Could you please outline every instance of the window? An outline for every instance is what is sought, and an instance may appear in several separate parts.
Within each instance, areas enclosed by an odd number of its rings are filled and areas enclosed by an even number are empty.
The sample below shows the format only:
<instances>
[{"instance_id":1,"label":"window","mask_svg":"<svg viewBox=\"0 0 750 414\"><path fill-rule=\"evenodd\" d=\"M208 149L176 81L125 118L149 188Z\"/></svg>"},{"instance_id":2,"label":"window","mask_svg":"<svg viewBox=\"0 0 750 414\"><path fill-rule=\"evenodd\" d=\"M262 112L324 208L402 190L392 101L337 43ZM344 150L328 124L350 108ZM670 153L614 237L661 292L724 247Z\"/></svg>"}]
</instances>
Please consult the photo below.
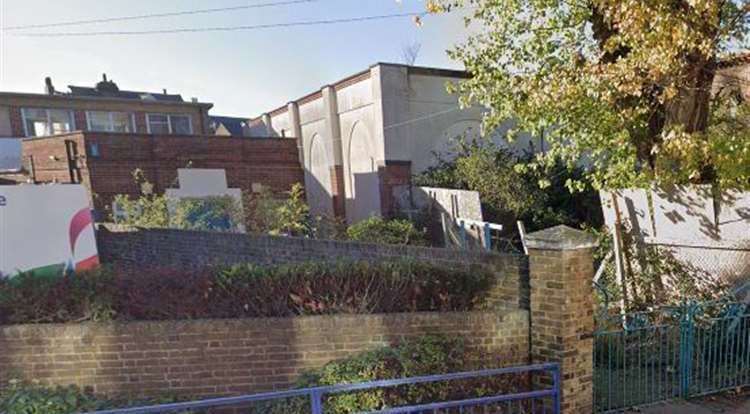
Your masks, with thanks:
<instances>
[{"instance_id":1,"label":"window","mask_svg":"<svg viewBox=\"0 0 750 414\"><path fill-rule=\"evenodd\" d=\"M130 133L135 132L134 117L131 113L119 112L89 111L87 113L88 127L90 131L109 132L121 132Z\"/></svg>"},{"instance_id":2,"label":"window","mask_svg":"<svg viewBox=\"0 0 750 414\"><path fill-rule=\"evenodd\" d=\"M26 136L31 137L38 137L64 133L72 131L74 128L73 114L70 110L58 109L22 108L22 114Z\"/></svg>"},{"instance_id":3,"label":"window","mask_svg":"<svg viewBox=\"0 0 750 414\"><path fill-rule=\"evenodd\" d=\"M148 114L147 118L148 122L148 132L152 134L165 134L188 135L193 133L192 125L190 116L186 115L158 114Z\"/></svg>"}]
</instances>

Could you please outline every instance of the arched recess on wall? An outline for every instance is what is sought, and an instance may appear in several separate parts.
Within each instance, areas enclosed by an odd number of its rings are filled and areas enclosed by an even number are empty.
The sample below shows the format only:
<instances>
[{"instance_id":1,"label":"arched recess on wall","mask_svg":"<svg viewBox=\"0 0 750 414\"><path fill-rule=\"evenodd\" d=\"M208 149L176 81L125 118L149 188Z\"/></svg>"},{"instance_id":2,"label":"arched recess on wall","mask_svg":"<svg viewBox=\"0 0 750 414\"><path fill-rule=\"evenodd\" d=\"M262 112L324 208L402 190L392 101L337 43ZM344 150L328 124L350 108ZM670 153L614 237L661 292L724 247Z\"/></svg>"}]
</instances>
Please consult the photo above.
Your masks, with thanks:
<instances>
[{"instance_id":1,"label":"arched recess on wall","mask_svg":"<svg viewBox=\"0 0 750 414\"><path fill-rule=\"evenodd\" d=\"M322 137L316 133L311 137L307 163L307 167L305 173L305 182L307 198L311 213L315 215L330 215L332 212L332 203L330 187L330 171L328 158Z\"/></svg>"},{"instance_id":2,"label":"arched recess on wall","mask_svg":"<svg viewBox=\"0 0 750 414\"><path fill-rule=\"evenodd\" d=\"M347 220L352 223L365 219L373 215L380 215L381 211L380 200L380 182L378 174L377 153L377 147L365 124L358 121L353 125L348 137L346 160L347 172L346 182L347 192Z\"/></svg>"}]
</instances>

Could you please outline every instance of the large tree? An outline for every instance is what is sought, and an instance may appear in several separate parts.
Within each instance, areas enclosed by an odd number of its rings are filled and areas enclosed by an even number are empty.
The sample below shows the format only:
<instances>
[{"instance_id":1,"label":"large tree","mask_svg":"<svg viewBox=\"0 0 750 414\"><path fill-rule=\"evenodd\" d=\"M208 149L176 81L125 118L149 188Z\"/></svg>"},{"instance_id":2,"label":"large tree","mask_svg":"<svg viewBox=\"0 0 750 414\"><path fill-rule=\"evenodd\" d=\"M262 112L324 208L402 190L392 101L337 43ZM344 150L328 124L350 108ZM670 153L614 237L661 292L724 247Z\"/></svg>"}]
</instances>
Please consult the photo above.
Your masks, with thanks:
<instances>
[{"instance_id":1,"label":"large tree","mask_svg":"<svg viewBox=\"0 0 750 414\"><path fill-rule=\"evenodd\" d=\"M427 9L432 12L449 12L459 9L468 14L467 22L472 34L467 41L450 52L474 76L456 87L464 105L482 105L486 107L485 128L490 131L511 118L517 123L514 130L543 134L548 150L531 165L542 165L560 158L572 165L583 158L590 160L594 168L589 178L599 188L646 185L655 181L663 183L712 182L728 187L748 187L750 183L750 134L746 126L750 118L738 118L738 114L747 114L740 103L723 99L724 95L711 92L717 69L730 54L743 48L748 27L749 0L429 0Z\"/></svg>"}]
</instances>

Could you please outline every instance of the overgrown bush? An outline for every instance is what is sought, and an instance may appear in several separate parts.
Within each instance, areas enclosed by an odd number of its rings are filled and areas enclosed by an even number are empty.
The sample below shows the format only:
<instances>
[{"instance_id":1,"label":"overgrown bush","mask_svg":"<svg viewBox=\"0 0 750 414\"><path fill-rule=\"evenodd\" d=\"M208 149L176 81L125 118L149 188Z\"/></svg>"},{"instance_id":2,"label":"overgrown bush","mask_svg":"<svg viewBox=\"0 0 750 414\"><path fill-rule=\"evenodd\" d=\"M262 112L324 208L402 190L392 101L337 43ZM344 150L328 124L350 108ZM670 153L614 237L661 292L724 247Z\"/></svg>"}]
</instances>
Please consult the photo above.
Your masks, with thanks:
<instances>
[{"instance_id":1,"label":"overgrown bush","mask_svg":"<svg viewBox=\"0 0 750 414\"><path fill-rule=\"evenodd\" d=\"M574 165L566 165L561 162L539 169L523 168L534 156L529 153L519 154L490 143L475 142L469 143L459 142L450 157L445 154L437 154L437 164L413 178L415 185L472 190L479 192L485 217L489 221L504 223L510 218L524 221L528 232L563 224L578 227L585 225L598 227L603 224L600 201L597 192L586 186L571 187L575 183L580 183L585 173L583 169Z\"/></svg>"},{"instance_id":2,"label":"overgrown bush","mask_svg":"<svg viewBox=\"0 0 750 414\"><path fill-rule=\"evenodd\" d=\"M343 360L331 362L320 369L306 373L297 384L301 388L345 384L467 371L499 367L487 362L491 360L496 364L504 362L495 355L491 357L467 348L465 338L434 335L408 340L394 346L384 346ZM331 395L323 402L326 413L343 414L377 411L392 407L440 401L454 400L516 392L527 390L527 378L520 376L498 376L471 380L449 381L377 389L360 392ZM281 403L269 404L263 412L277 414L309 413L309 401L300 399Z\"/></svg>"},{"instance_id":3,"label":"overgrown bush","mask_svg":"<svg viewBox=\"0 0 750 414\"><path fill-rule=\"evenodd\" d=\"M409 245L427 245L428 243L424 230L417 229L411 221L403 219L394 219L388 220L374 216L348 227L347 231L347 235L350 240L365 242L386 244Z\"/></svg>"},{"instance_id":4,"label":"overgrown bush","mask_svg":"<svg viewBox=\"0 0 750 414\"><path fill-rule=\"evenodd\" d=\"M247 227L250 231L275 235L302 236L310 236L313 231L313 225L302 184L295 183L289 191L282 194L275 194L265 186L259 193L246 196L245 203L247 207L246 220Z\"/></svg>"},{"instance_id":5,"label":"overgrown bush","mask_svg":"<svg viewBox=\"0 0 750 414\"><path fill-rule=\"evenodd\" d=\"M377 262L359 262L304 263L276 266L243 265L239 266L188 270L166 269L102 269L82 274L46 279L23 274L9 280L0 280L0 324L49 323L118 320L159 320L213 318L262 317L350 313L356 314L431 311L455 311L472 309L481 302L494 280L491 274L480 269L467 271L408 261Z\"/></svg>"}]
</instances>

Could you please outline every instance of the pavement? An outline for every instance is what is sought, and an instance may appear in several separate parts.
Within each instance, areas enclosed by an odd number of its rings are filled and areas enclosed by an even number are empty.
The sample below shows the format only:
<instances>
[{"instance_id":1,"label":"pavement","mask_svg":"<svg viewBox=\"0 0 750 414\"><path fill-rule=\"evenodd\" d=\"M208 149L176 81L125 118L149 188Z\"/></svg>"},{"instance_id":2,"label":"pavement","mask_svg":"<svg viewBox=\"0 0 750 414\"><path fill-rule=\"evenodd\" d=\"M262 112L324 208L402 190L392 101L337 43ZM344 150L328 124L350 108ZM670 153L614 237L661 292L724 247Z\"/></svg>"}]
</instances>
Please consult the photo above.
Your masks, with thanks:
<instances>
[{"instance_id":1,"label":"pavement","mask_svg":"<svg viewBox=\"0 0 750 414\"><path fill-rule=\"evenodd\" d=\"M667 402L641 408L636 411L628 411L628 413L655 414L712 414L716 413L733 414L746 414L750 413L750 393L745 393L741 395L734 394L730 395L707 397L702 399L687 401L677 401Z\"/></svg>"}]
</instances>

